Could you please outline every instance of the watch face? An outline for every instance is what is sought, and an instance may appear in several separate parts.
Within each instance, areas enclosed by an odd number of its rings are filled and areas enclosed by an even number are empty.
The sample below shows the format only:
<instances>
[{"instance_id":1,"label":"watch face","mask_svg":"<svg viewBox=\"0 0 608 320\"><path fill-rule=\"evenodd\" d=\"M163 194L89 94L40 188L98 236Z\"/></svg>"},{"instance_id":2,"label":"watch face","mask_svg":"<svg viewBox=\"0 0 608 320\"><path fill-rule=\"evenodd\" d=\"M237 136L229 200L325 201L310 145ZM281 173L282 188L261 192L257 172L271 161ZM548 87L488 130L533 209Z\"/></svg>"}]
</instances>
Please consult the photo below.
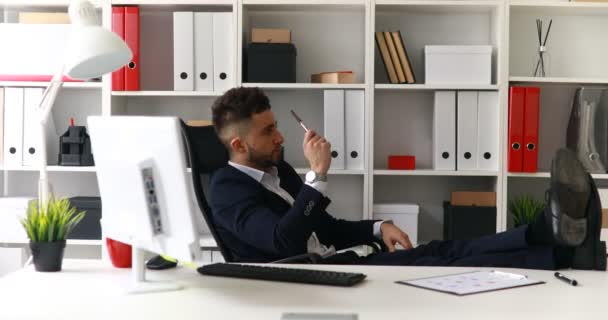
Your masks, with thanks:
<instances>
[{"instance_id":1,"label":"watch face","mask_svg":"<svg viewBox=\"0 0 608 320\"><path fill-rule=\"evenodd\" d=\"M307 182L312 182L314 181L316 177L316 173L312 170L307 172L305 177Z\"/></svg>"}]
</instances>

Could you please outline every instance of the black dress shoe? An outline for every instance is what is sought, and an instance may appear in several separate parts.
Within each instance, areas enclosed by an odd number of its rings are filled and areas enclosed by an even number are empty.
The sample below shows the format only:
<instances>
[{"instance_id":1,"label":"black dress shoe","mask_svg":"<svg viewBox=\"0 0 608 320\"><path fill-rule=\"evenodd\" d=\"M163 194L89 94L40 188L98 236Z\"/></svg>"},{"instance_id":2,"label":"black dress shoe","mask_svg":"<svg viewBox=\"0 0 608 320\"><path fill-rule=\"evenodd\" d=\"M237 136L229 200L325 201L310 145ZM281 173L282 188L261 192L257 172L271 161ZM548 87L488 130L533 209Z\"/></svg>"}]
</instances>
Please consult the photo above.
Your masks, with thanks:
<instances>
[{"instance_id":1,"label":"black dress shoe","mask_svg":"<svg viewBox=\"0 0 608 320\"><path fill-rule=\"evenodd\" d=\"M576 156L572 151L565 149L561 149L556 154L552 162L551 175L551 183L550 188L547 193L545 216L549 225L556 244L571 247L580 246L585 240L588 233L588 221L589 219L587 209L591 196L591 186L592 180Z\"/></svg>"},{"instance_id":2,"label":"black dress shoe","mask_svg":"<svg viewBox=\"0 0 608 320\"><path fill-rule=\"evenodd\" d=\"M601 227L602 223L602 208L597 188L590 175L589 177L591 190L591 196L587 208L587 236L582 245L575 247L572 265L573 269L596 270L606 271L607 266L606 243L600 240Z\"/></svg>"},{"instance_id":3,"label":"black dress shoe","mask_svg":"<svg viewBox=\"0 0 608 320\"><path fill-rule=\"evenodd\" d=\"M161 256L159 255L152 258L146 262L146 265L147 269L154 270L163 270L173 268L177 266L177 262L172 262L165 259Z\"/></svg>"}]
</instances>

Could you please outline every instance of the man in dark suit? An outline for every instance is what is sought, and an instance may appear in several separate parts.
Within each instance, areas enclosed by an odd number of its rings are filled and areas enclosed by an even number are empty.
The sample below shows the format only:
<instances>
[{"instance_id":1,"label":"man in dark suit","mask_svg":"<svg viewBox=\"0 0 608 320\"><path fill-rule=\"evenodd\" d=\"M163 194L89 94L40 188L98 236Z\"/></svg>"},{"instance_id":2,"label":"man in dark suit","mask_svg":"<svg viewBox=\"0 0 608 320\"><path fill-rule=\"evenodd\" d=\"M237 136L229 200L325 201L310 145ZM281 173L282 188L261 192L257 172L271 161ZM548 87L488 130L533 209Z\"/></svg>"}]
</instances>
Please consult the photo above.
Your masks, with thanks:
<instances>
[{"instance_id":1,"label":"man in dark suit","mask_svg":"<svg viewBox=\"0 0 608 320\"><path fill-rule=\"evenodd\" d=\"M219 235L238 261L255 262L268 262L300 254L315 252L326 258L325 263L339 263L381 265L491 266L548 269L575 267L585 269L606 269L605 246L599 240L600 207L595 186L578 161L565 151L554 164L548 208L535 223L497 234L466 241L436 241L413 248L406 233L388 221L347 221L334 218L325 210L331 201L326 195L328 169L330 165L330 142L313 131L306 132L303 139L303 153L310 166L304 182L289 164L281 160L281 150L284 139L278 128L268 99L262 91L256 88L234 88L218 98L213 107L213 123L220 139L229 150L230 158L228 165L216 171L211 177L210 190L212 212ZM390 251L361 257L334 253L339 250L368 243L380 239ZM405 250L394 250L398 242Z\"/></svg>"}]
</instances>

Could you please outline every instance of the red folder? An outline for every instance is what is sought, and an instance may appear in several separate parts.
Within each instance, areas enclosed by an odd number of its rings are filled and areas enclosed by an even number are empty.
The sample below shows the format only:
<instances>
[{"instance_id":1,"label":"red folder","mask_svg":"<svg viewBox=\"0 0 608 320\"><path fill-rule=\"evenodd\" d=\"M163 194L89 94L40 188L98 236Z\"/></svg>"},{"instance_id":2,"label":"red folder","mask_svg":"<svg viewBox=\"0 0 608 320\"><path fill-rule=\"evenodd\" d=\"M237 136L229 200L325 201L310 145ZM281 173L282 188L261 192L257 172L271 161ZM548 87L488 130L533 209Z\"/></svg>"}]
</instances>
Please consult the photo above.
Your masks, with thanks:
<instances>
[{"instance_id":1,"label":"red folder","mask_svg":"<svg viewBox=\"0 0 608 320\"><path fill-rule=\"evenodd\" d=\"M112 31L124 40L125 38L125 7L118 7L114 6L116 7L112 7ZM125 90L125 66L116 71L112 72L112 91L121 91Z\"/></svg>"},{"instance_id":2,"label":"red folder","mask_svg":"<svg viewBox=\"0 0 608 320\"><path fill-rule=\"evenodd\" d=\"M536 87L527 87L525 94L524 121L524 136L523 161L522 172L537 172L538 168L538 149L539 117L539 104L540 88Z\"/></svg>"},{"instance_id":3,"label":"red folder","mask_svg":"<svg viewBox=\"0 0 608 320\"><path fill-rule=\"evenodd\" d=\"M125 41L133 53L133 57L125 69L125 90L130 91L136 91L140 90L139 53L139 7L125 7Z\"/></svg>"},{"instance_id":4,"label":"red folder","mask_svg":"<svg viewBox=\"0 0 608 320\"><path fill-rule=\"evenodd\" d=\"M510 87L509 112L509 117L508 132L509 138L508 161L508 172L521 172L523 163L523 141L524 119L525 87Z\"/></svg>"}]
</instances>

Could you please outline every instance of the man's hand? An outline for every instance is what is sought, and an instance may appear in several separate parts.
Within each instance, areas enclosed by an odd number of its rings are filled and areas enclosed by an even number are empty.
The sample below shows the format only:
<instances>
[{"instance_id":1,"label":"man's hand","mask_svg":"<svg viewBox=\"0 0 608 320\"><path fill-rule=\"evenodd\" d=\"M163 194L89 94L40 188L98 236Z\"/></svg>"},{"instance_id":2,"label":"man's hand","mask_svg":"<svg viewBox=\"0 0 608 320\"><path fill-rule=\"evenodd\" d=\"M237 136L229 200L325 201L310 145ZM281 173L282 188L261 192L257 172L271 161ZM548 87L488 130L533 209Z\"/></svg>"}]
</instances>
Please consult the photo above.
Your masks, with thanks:
<instances>
[{"instance_id":1,"label":"man's hand","mask_svg":"<svg viewBox=\"0 0 608 320\"><path fill-rule=\"evenodd\" d=\"M385 243L389 250L389 252L395 252L395 244L398 243L405 249L411 249L412 245L407 234L400 229L396 226L391 223L385 222L380 225L382 237L383 242Z\"/></svg>"},{"instance_id":2,"label":"man's hand","mask_svg":"<svg viewBox=\"0 0 608 320\"><path fill-rule=\"evenodd\" d=\"M310 130L304 135L303 145L304 155L309 163L311 170L320 175L326 176L331 162L330 150L331 146L329 142L323 137L317 134L314 131Z\"/></svg>"}]
</instances>

